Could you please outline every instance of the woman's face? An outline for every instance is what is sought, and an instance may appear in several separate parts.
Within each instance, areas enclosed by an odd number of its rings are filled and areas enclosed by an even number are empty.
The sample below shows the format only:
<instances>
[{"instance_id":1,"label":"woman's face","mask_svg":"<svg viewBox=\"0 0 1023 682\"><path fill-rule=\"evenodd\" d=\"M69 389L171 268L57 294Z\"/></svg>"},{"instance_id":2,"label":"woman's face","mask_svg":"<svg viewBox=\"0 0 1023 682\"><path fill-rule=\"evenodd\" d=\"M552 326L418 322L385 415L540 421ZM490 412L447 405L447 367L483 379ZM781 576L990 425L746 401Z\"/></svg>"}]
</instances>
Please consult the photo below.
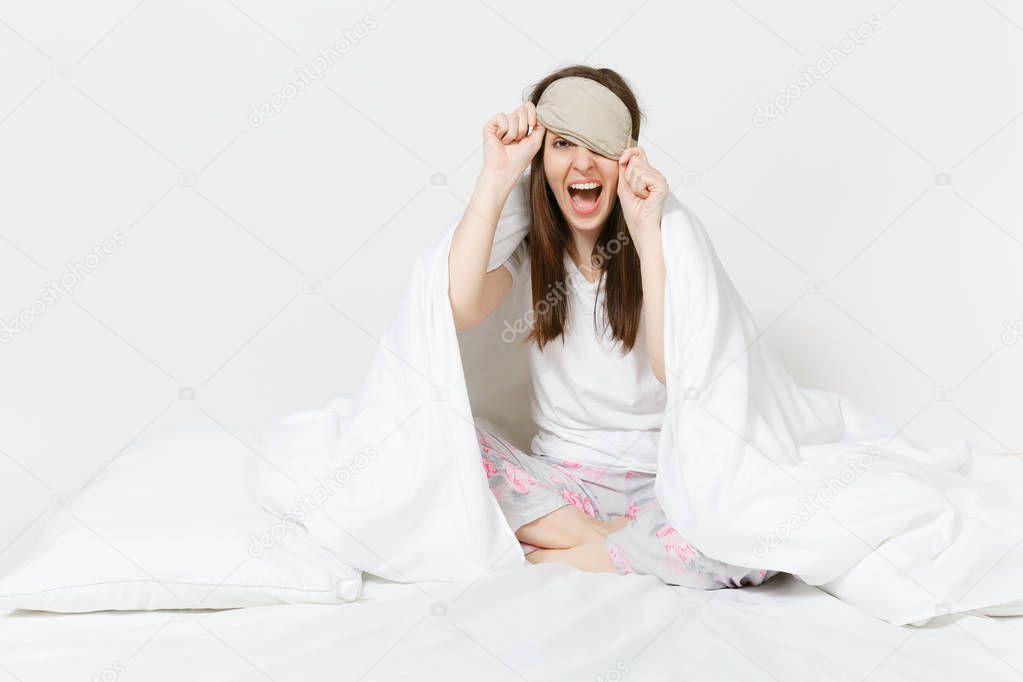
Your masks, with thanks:
<instances>
[{"instance_id":1,"label":"woman's face","mask_svg":"<svg viewBox=\"0 0 1023 682\"><path fill-rule=\"evenodd\" d=\"M548 130L545 136L543 159L545 176L563 214L571 226L579 231L598 230L604 225L612 210L617 196L618 164L616 160L599 155Z\"/></svg>"}]
</instances>

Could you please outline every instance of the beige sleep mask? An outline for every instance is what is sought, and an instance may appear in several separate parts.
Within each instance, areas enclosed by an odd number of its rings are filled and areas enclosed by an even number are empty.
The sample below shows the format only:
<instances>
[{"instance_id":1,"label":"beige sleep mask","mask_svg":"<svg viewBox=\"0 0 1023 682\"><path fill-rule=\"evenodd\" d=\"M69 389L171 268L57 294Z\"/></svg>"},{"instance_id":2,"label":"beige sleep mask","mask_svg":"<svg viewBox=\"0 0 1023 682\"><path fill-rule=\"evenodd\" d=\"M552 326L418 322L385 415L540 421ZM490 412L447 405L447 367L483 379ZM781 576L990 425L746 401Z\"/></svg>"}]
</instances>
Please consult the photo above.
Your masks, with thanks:
<instances>
[{"instance_id":1,"label":"beige sleep mask","mask_svg":"<svg viewBox=\"0 0 1023 682\"><path fill-rule=\"evenodd\" d=\"M630 113L623 101L607 87L590 78L570 76L555 80L544 90L536 107L538 121L547 129L600 155L617 160L626 148L636 146L638 142L631 137L632 123Z\"/></svg>"}]
</instances>

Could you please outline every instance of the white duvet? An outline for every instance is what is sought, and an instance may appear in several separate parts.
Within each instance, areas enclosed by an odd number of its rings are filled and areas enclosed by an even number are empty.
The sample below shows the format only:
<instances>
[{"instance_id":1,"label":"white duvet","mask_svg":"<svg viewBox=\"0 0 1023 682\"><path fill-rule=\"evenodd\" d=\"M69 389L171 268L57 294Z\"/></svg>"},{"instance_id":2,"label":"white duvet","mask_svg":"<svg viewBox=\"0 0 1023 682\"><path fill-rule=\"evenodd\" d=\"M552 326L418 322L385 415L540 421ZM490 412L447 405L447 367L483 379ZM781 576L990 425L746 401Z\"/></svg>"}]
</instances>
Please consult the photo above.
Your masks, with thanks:
<instances>
[{"instance_id":1,"label":"white duvet","mask_svg":"<svg viewBox=\"0 0 1023 682\"><path fill-rule=\"evenodd\" d=\"M658 454L657 497L674 527L705 554L729 563L788 572L875 616L895 624L922 623L937 615L977 609L993 614L1023 614L1023 461L1011 456L972 451L970 446L926 451L841 395L799 387L759 336L751 314L720 263L703 225L672 195L668 195L661 229L666 263L665 338L667 401ZM266 424L263 447L270 463L260 473L267 506L283 518L303 523L318 541L356 568L399 582L465 580L526 562L488 487L482 466L458 343L447 296L447 258L455 220L439 242L418 257L394 322L381 340L362 389L351 400L342 395L321 409L297 413ZM503 211L488 270L500 266L529 230L525 177L517 186Z\"/></svg>"}]
</instances>

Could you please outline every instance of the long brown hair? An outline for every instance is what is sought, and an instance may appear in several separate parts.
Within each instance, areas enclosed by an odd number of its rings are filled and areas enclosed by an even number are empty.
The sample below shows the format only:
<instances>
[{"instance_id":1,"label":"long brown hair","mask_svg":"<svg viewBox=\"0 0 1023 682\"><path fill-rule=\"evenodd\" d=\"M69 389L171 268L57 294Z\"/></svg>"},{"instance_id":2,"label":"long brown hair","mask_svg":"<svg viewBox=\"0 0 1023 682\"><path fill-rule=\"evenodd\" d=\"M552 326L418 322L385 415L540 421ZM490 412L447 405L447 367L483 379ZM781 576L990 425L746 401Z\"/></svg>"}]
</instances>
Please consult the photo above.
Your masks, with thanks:
<instances>
[{"instance_id":1,"label":"long brown hair","mask_svg":"<svg viewBox=\"0 0 1023 682\"><path fill-rule=\"evenodd\" d=\"M530 185L530 205L531 223L528 241L530 253L534 325L527 339L537 341L540 348L562 335L567 321L569 298L563 290L567 277L563 256L572 241L571 230L545 177L542 150L531 162ZM618 198L614 196L610 214L595 244L592 266L597 267L606 275L605 290L607 320L613 339L620 341L624 352L629 352L634 346L638 332L643 298L639 257L629 233ZM554 80L571 76L590 78L610 89L624 102L631 115L633 139L638 139L642 114L634 94L624 79L612 69L575 65L553 72L534 85L530 99L535 106L545 90ZM552 295L551 291L558 291L560 295Z\"/></svg>"}]
</instances>

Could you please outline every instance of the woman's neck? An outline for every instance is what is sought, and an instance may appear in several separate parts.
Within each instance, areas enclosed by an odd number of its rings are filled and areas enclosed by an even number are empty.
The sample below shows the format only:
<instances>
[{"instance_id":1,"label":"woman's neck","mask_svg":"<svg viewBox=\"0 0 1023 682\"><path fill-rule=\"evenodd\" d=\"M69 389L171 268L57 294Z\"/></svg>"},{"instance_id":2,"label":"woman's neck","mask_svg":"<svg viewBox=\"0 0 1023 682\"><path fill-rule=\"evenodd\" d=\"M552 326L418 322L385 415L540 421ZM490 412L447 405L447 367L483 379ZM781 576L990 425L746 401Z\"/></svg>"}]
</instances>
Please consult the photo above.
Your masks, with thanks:
<instances>
[{"instance_id":1,"label":"woman's neck","mask_svg":"<svg viewBox=\"0 0 1023 682\"><path fill-rule=\"evenodd\" d=\"M591 282L595 281L600 275L600 268L594 269L591 260L598 235L598 231L580 231L572 228L572 242L570 256L576 264L582 274Z\"/></svg>"}]
</instances>

